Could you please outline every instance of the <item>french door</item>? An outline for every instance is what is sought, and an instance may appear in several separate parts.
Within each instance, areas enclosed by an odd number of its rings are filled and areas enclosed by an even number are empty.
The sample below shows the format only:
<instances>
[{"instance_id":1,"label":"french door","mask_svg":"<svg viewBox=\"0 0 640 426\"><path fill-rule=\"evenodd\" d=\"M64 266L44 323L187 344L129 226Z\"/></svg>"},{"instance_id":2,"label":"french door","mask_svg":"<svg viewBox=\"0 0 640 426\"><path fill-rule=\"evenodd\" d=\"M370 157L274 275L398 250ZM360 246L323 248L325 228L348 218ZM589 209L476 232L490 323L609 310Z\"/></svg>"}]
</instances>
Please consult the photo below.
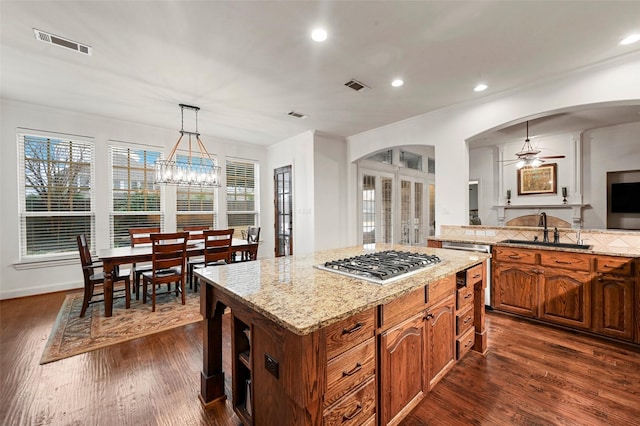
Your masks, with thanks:
<instances>
[{"instance_id":1,"label":"french door","mask_svg":"<svg viewBox=\"0 0 640 426\"><path fill-rule=\"evenodd\" d=\"M401 234L400 243L408 245L421 245L425 243L425 213L426 209L425 194L425 183L424 179L413 178L401 176L400 185L400 204Z\"/></svg>"},{"instance_id":2,"label":"french door","mask_svg":"<svg viewBox=\"0 0 640 426\"><path fill-rule=\"evenodd\" d=\"M276 239L275 244L275 256L278 257L291 255L293 252L293 213L292 204L293 200L292 189L292 167L289 165L274 170L274 183L275 235Z\"/></svg>"},{"instance_id":3,"label":"french door","mask_svg":"<svg viewBox=\"0 0 640 426\"><path fill-rule=\"evenodd\" d=\"M431 235L428 220L431 204L427 202L430 197L428 190L432 190L426 178L366 169L362 168L359 174L361 192L360 207L360 215L362 235L361 244L386 243L398 243L406 245L422 245L426 243L426 236Z\"/></svg>"}]
</instances>

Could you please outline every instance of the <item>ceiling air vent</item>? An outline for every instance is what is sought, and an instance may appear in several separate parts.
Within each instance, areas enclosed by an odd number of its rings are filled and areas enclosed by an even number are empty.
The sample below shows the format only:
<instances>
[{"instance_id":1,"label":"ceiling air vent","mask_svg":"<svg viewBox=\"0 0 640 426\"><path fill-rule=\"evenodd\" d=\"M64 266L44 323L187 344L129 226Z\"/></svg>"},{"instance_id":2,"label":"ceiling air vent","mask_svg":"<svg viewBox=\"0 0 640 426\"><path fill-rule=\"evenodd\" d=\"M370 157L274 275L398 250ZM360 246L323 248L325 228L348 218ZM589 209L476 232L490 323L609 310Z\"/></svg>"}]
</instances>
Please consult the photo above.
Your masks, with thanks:
<instances>
[{"instance_id":1,"label":"ceiling air vent","mask_svg":"<svg viewBox=\"0 0 640 426\"><path fill-rule=\"evenodd\" d=\"M92 48L89 46L81 44L77 42L42 31L34 28L33 30L36 39L45 43L51 44L68 49L87 55L92 55Z\"/></svg>"},{"instance_id":2,"label":"ceiling air vent","mask_svg":"<svg viewBox=\"0 0 640 426\"><path fill-rule=\"evenodd\" d=\"M354 79L352 79L345 83L345 87L346 86L356 91L362 91L362 92L366 91L370 89L370 87Z\"/></svg>"},{"instance_id":3,"label":"ceiling air vent","mask_svg":"<svg viewBox=\"0 0 640 426\"><path fill-rule=\"evenodd\" d=\"M290 111L289 113L288 111L288 115L296 118L305 119L309 117L309 116L304 114L293 111Z\"/></svg>"}]
</instances>

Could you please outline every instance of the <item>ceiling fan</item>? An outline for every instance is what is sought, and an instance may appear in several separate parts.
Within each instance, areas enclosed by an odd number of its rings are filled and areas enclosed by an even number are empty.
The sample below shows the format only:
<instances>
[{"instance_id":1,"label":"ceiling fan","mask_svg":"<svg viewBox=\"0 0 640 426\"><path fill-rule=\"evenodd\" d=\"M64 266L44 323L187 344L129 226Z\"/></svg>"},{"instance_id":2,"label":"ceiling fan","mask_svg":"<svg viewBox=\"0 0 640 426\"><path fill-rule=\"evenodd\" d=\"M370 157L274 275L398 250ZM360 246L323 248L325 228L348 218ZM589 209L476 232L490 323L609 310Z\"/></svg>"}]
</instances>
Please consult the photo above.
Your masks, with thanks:
<instances>
[{"instance_id":1,"label":"ceiling fan","mask_svg":"<svg viewBox=\"0 0 640 426\"><path fill-rule=\"evenodd\" d=\"M529 167L538 167L547 159L554 159L565 158L565 155L547 156L539 156L541 150L533 148L530 141L528 133L529 133L529 122L526 120L526 138L521 151L515 153L517 159L505 160L500 160L500 162L505 162L505 165L516 163L516 168Z\"/></svg>"}]
</instances>

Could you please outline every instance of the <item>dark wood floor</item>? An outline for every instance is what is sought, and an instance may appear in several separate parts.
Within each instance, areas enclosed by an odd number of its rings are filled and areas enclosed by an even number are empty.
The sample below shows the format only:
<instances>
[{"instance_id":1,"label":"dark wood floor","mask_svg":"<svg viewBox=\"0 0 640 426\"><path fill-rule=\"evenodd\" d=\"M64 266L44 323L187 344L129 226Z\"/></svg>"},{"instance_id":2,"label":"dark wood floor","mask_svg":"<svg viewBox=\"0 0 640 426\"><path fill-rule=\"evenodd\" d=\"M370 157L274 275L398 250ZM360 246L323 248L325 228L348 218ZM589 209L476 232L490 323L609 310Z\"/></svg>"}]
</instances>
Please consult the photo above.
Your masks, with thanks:
<instances>
[{"instance_id":1,"label":"dark wood floor","mask_svg":"<svg viewBox=\"0 0 640 426\"><path fill-rule=\"evenodd\" d=\"M57 293L0 302L0 425L239 425L228 402L205 411L198 400L202 356L200 324L194 324L41 366L39 359L65 294ZM485 357L471 352L447 375L405 421L405 425L640 425L640 350L494 313L488 315L489 354ZM227 376L227 395L231 383ZM227 358L224 369L230 371Z\"/></svg>"}]
</instances>

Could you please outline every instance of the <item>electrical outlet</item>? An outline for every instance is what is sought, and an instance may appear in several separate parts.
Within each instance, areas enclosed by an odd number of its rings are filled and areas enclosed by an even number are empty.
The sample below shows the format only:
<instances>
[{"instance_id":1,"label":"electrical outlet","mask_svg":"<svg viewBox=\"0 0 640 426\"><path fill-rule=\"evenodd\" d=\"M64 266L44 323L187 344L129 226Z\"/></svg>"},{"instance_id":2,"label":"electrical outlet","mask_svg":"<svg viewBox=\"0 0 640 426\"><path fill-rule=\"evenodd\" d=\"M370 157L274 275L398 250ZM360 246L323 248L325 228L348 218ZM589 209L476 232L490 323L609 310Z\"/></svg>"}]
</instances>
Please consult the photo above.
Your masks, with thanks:
<instances>
[{"instance_id":1,"label":"electrical outlet","mask_svg":"<svg viewBox=\"0 0 640 426\"><path fill-rule=\"evenodd\" d=\"M264 355L265 363L265 369L271 373L274 377L279 378L279 363L269 355L265 353Z\"/></svg>"}]
</instances>

